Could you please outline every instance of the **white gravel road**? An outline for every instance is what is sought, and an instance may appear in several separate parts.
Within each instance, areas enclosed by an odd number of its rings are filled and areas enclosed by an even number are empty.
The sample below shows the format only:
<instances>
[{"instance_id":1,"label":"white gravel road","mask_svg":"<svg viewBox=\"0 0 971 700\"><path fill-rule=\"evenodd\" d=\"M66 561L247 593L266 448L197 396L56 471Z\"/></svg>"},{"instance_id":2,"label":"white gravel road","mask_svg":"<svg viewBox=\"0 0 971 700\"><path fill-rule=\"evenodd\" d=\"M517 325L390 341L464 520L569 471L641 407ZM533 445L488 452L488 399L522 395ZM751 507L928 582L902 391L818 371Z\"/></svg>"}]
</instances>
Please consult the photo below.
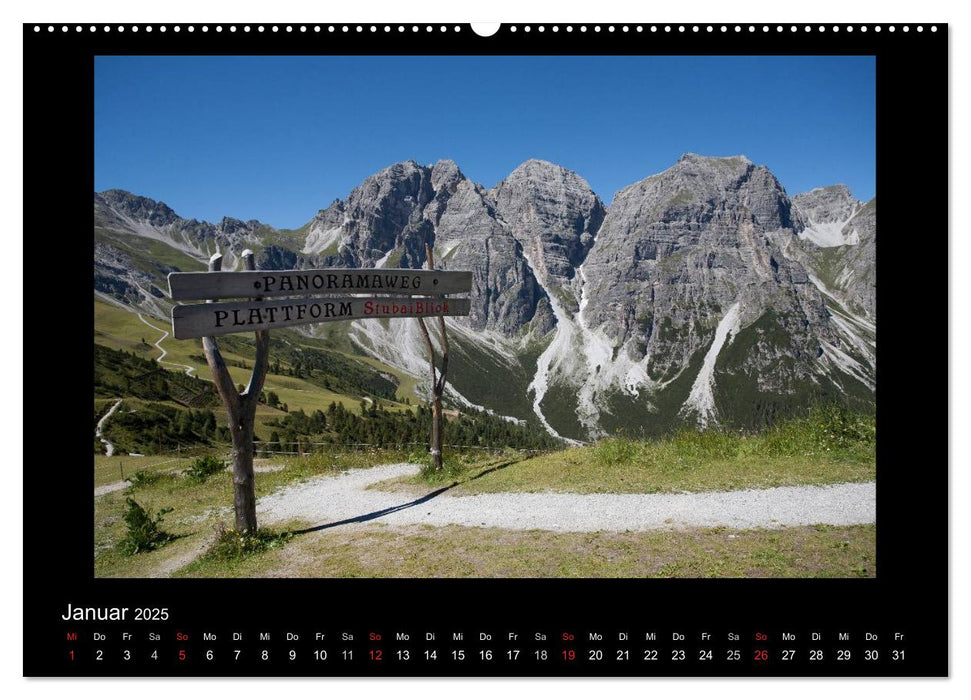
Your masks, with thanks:
<instances>
[{"instance_id":1,"label":"white gravel road","mask_svg":"<svg viewBox=\"0 0 971 700\"><path fill-rule=\"evenodd\" d=\"M121 490L128 487L130 484L126 481L120 481L112 483L93 488L94 490L94 498L105 495L105 494Z\"/></svg>"},{"instance_id":2,"label":"white gravel road","mask_svg":"<svg viewBox=\"0 0 971 700\"><path fill-rule=\"evenodd\" d=\"M334 477L322 477L288 487L259 500L258 511L269 521L300 519L322 526L374 521L391 525L425 524L439 526L452 524L517 529L538 529L556 531L609 531L675 529L723 526L737 529L768 528L814 524L849 525L875 522L875 486L874 482L685 494L609 494L505 493L453 496L446 490L420 496L366 489L369 484L418 472L417 465L395 464L346 472Z\"/></svg>"},{"instance_id":3,"label":"white gravel road","mask_svg":"<svg viewBox=\"0 0 971 700\"><path fill-rule=\"evenodd\" d=\"M168 354L166 349L160 345L169 335L169 331L158 327L148 322L141 314L136 312L139 319L147 326L163 334L153 345L162 352L156 361L161 364L166 364L182 368L186 375L192 376L195 368L184 364L165 361L164 358Z\"/></svg>"},{"instance_id":4,"label":"white gravel road","mask_svg":"<svg viewBox=\"0 0 971 700\"><path fill-rule=\"evenodd\" d=\"M102 431L104 423L113 415L123 401L119 398L117 401L109 410L98 422L96 426L95 435L105 446L105 452L107 456L112 456L114 453L114 445L106 439L102 437Z\"/></svg>"}]
</instances>

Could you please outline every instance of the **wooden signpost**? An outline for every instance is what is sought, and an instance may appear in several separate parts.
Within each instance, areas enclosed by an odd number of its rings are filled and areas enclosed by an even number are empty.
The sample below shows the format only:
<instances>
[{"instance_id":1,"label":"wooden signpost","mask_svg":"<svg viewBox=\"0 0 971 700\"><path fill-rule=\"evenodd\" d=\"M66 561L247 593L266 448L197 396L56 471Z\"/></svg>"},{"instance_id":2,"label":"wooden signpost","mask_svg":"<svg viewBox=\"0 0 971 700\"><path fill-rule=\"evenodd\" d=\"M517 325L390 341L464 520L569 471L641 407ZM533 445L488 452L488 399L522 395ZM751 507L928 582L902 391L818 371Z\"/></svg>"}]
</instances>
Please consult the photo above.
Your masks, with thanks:
<instances>
[{"instance_id":1,"label":"wooden signpost","mask_svg":"<svg viewBox=\"0 0 971 700\"><path fill-rule=\"evenodd\" d=\"M178 339L202 337L204 352L220 397L227 409L232 440L235 527L238 532L255 532L257 528L253 464L255 411L268 369L269 329L305 324L368 318L418 318L431 357L433 410L440 420L448 347L443 317L469 315L471 303L466 298L446 299L444 295L471 291L472 272L399 269L338 269L256 271L253 253L247 250L242 253L243 271L221 272L222 255L216 254L210 259L208 272L169 273L170 298L177 301L205 299L206 303L174 306L172 312L173 336ZM256 337L256 357L248 386L239 393L213 336L253 331ZM435 376L434 351L422 318L438 317L444 351L440 377ZM431 450L434 465L441 466L441 426L434 422ZM429 267L432 267L431 250L426 245ZM216 302L212 300L232 298L236 301Z\"/></svg>"},{"instance_id":2,"label":"wooden signpost","mask_svg":"<svg viewBox=\"0 0 971 700\"><path fill-rule=\"evenodd\" d=\"M469 314L470 304L468 299L441 300L405 297L368 298L350 297L311 297L307 298L217 303L173 307L172 318L175 338L182 339L285 327L320 322L373 318L396 318L438 316L460 316Z\"/></svg>"},{"instance_id":3,"label":"wooden signpost","mask_svg":"<svg viewBox=\"0 0 971 700\"><path fill-rule=\"evenodd\" d=\"M332 268L308 270L170 273L168 277L171 297L174 301L262 296L312 296L336 294L438 295L469 292L473 274L469 271L448 271L401 269L358 269Z\"/></svg>"}]
</instances>

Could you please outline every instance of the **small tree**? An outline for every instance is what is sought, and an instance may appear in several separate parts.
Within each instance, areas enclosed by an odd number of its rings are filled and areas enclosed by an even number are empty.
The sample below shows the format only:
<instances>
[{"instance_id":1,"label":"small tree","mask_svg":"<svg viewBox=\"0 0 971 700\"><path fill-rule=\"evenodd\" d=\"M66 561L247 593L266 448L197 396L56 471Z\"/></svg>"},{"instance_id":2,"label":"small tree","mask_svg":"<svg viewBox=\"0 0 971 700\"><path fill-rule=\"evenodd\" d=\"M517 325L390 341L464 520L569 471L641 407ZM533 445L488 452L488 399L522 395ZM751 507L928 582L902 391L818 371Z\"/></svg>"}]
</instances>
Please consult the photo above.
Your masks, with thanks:
<instances>
[{"instance_id":1,"label":"small tree","mask_svg":"<svg viewBox=\"0 0 971 700\"><path fill-rule=\"evenodd\" d=\"M156 549L176 538L169 533L162 531L160 527L165 514L171 512L173 508L164 508L153 515L130 497L126 499L127 509L124 516L127 531L125 536L119 543L119 549L123 554L131 555Z\"/></svg>"},{"instance_id":2,"label":"small tree","mask_svg":"<svg viewBox=\"0 0 971 700\"><path fill-rule=\"evenodd\" d=\"M202 483L208 480L208 478L222 471L226 466L225 462L213 456L205 456L195 460L185 472L186 478L196 483Z\"/></svg>"}]
</instances>

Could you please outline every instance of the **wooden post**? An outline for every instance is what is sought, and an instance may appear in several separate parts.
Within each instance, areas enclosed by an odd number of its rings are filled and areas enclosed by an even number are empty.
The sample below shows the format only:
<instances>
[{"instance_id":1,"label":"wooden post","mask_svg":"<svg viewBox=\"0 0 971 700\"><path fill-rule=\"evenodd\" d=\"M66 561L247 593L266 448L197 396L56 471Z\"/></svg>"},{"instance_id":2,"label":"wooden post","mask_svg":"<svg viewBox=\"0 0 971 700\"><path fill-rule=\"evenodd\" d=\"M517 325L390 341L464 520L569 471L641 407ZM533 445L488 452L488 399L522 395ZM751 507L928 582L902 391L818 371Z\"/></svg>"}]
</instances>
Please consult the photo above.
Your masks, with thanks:
<instances>
[{"instance_id":1,"label":"wooden post","mask_svg":"<svg viewBox=\"0 0 971 700\"><path fill-rule=\"evenodd\" d=\"M423 319L418 316L418 321L428 350L429 356L432 396L432 423L430 445L430 452L432 459L432 467L437 470L442 469L442 397L445 385L448 364L449 348L444 318L439 315L438 320L443 352L441 367L436 378L435 352L429 333ZM426 243L426 264L429 271L434 268L433 254L432 247Z\"/></svg>"},{"instance_id":2,"label":"wooden post","mask_svg":"<svg viewBox=\"0 0 971 700\"><path fill-rule=\"evenodd\" d=\"M218 392L227 409L232 443L235 520L236 531L254 533L257 529L255 486L253 469L255 412L266 375L268 364L269 338L268 331L256 331L256 357L248 386L240 394L236 389L231 376L213 337L203 337L203 349ZM252 251L247 250L242 253L244 268L250 271L256 270ZM221 269L222 255L217 253L210 258L209 272L217 272Z\"/></svg>"}]
</instances>

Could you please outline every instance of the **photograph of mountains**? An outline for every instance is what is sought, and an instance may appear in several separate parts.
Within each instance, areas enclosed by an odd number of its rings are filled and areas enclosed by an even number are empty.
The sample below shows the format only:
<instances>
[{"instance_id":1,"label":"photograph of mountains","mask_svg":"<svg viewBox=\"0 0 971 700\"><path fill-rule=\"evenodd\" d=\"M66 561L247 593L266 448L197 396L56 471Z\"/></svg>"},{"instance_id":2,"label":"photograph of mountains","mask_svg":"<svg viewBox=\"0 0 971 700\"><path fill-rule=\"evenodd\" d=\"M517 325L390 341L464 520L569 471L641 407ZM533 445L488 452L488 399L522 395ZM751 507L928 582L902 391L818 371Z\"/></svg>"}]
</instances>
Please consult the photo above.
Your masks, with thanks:
<instances>
[{"instance_id":1,"label":"photograph of mountains","mask_svg":"<svg viewBox=\"0 0 971 700\"><path fill-rule=\"evenodd\" d=\"M876 284L875 65L868 56L357 56L102 56L95 61L95 189L93 193L95 573L102 577L872 577L876 575ZM247 395L250 376L264 354L252 332L220 335L222 396L234 385L254 409L252 453L215 389L202 340L173 335L169 274L206 271L217 254L223 271L241 270L250 251L257 270L424 269L471 272L470 313L421 326L415 318L353 318L270 330L265 384ZM440 366L447 346L447 380L438 403L429 370L430 344ZM441 450L430 448L430 433L441 415Z\"/></svg>"}]
</instances>

